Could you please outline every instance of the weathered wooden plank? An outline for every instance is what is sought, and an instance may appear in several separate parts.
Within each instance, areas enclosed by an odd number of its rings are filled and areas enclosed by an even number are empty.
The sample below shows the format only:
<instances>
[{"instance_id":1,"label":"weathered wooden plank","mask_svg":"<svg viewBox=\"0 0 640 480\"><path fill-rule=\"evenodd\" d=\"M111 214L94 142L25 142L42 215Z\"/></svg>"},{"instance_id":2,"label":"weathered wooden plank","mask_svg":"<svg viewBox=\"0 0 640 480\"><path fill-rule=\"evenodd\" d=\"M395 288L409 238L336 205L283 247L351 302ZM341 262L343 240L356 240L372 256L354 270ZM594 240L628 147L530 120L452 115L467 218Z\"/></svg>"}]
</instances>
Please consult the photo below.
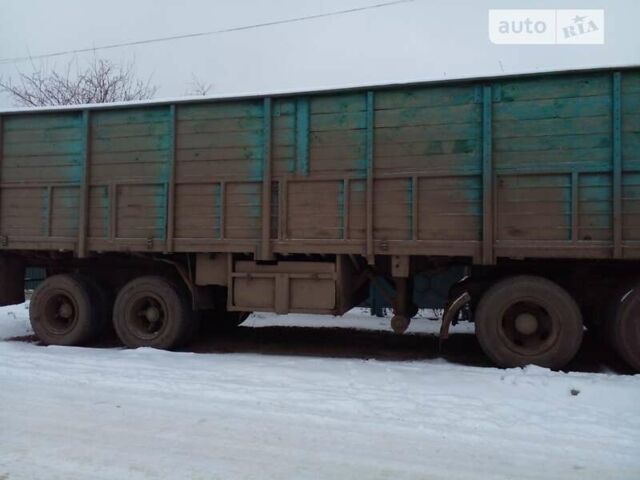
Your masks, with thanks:
<instances>
[{"instance_id":1,"label":"weathered wooden plank","mask_svg":"<svg viewBox=\"0 0 640 480\"><path fill-rule=\"evenodd\" d=\"M399 156L424 156L454 154L465 154L480 151L477 140L473 139L467 140L443 141L438 140L432 141L404 143L384 144L376 144L376 156L381 157L390 156L394 157Z\"/></svg>"},{"instance_id":2,"label":"weathered wooden plank","mask_svg":"<svg viewBox=\"0 0 640 480\"><path fill-rule=\"evenodd\" d=\"M223 118L204 120L182 120L177 122L177 133L180 141L183 135L212 133L227 133L260 130L262 125L262 116L257 117ZM281 117L284 119L289 117Z\"/></svg>"},{"instance_id":3,"label":"weathered wooden plank","mask_svg":"<svg viewBox=\"0 0 640 480\"><path fill-rule=\"evenodd\" d=\"M573 118L547 118L515 121L511 120L501 121L494 121L494 139L529 137L533 138L538 137L545 137L559 135L567 135L610 134L611 126L610 114L604 115Z\"/></svg>"},{"instance_id":4,"label":"weathered wooden plank","mask_svg":"<svg viewBox=\"0 0 640 480\"><path fill-rule=\"evenodd\" d=\"M558 135L494 139L494 150L497 152L525 152L554 150L559 151L592 148L611 148L612 142L610 133L602 133L598 134Z\"/></svg>"},{"instance_id":5,"label":"weathered wooden plank","mask_svg":"<svg viewBox=\"0 0 640 480\"><path fill-rule=\"evenodd\" d=\"M326 114L310 114L310 131L314 132L318 131L335 130L365 129L367 120L365 112L350 112L352 113Z\"/></svg>"},{"instance_id":6,"label":"weathered wooden plank","mask_svg":"<svg viewBox=\"0 0 640 480\"><path fill-rule=\"evenodd\" d=\"M179 123L186 120L212 120L219 119L248 118L253 117L262 118L264 114L262 100L245 100L239 101L206 103L197 105L180 105L177 111L177 119Z\"/></svg>"},{"instance_id":7,"label":"weathered wooden plank","mask_svg":"<svg viewBox=\"0 0 640 480\"><path fill-rule=\"evenodd\" d=\"M48 236L59 237L72 237L78 233L79 223L81 196L81 191L79 187L58 187L49 189L49 201L50 208L49 215Z\"/></svg>"},{"instance_id":8,"label":"weathered wooden plank","mask_svg":"<svg viewBox=\"0 0 640 480\"><path fill-rule=\"evenodd\" d=\"M310 111L312 115L326 113L341 113L364 112L366 109L366 93L362 92L357 93L337 94L326 96L314 96L310 98Z\"/></svg>"},{"instance_id":9,"label":"weathered wooden plank","mask_svg":"<svg viewBox=\"0 0 640 480\"><path fill-rule=\"evenodd\" d=\"M373 91L368 91L366 102L366 115L365 168L363 169L366 174L366 254L368 264L375 264L374 247L374 223L375 219L374 200L375 196L374 187L374 161L375 157L374 146L374 131L376 119L375 110L375 100Z\"/></svg>"},{"instance_id":10,"label":"weathered wooden plank","mask_svg":"<svg viewBox=\"0 0 640 480\"><path fill-rule=\"evenodd\" d=\"M96 154L109 153L139 152L160 151L168 150L170 142L170 134L167 132L166 134L154 136L135 137L131 137L108 139L105 138L99 139L94 138L92 142L92 149Z\"/></svg>"},{"instance_id":11,"label":"weathered wooden plank","mask_svg":"<svg viewBox=\"0 0 640 480\"><path fill-rule=\"evenodd\" d=\"M377 112L375 128L394 127L403 127L425 125L448 125L460 123L465 123L480 122L481 110L477 104L466 104L462 105L429 107L422 107L398 109L381 110Z\"/></svg>"},{"instance_id":12,"label":"weathered wooden plank","mask_svg":"<svg viewBox=\"0 0 640 480\"><path fill-rule=\"evenodd\" d=\"M165 216L166 224L165 226L166 252L172 252L174 248L175 224L176 206L176 137L177 133L176 130L177 126L176 115L176 104L169 105L170 140L168 148L168 165L167 194Z\"/></svg>"},{"instance_id":13,"label":"weathered wooden plank","mask_svg":"<svg viewBox=\"0 0 640 480\"><path fill-rule=\"evenodd\" d=\"M154 181L166 174L167 166L165 162L157 162L155 163L143 163L132 168L127 164L120 165L98 164L92 165L90 174L92 183L98 183L110 181Z\"/></svg>"},{"instance_id":14,"label":"weathered wooden plank","mask_svg":"<svg viewBox=\"0 0 640 480\"><path fill-rule=\"evenodd\" d=\"M528 120L550 118L575 118L591 116L606 115L610 114L611 108L611 95L599 96L553 99L547 100L532 100L513 102L499 102L495 104L495 121L524 120Z\"/></svg>"},{"instance_id":15,"label":"weathered wooden plank","mask_svg":"<svg viewBox=\"0 0 640 480\"><path fill-rule=\"evenodd\" d=\"M2 170L3 180L5 182L37 183L42 182L50 183L73 182L79 181L82 169L80 163L54 164L49 166L40 162L28 162L16 161L16 159L5 160L5 165Z\"/></svg>"},{"instance_id":16,"label":"weathered wooden plank","mask_svg":"<svg viewBox=\"0 0 640 480\"><path fill-rule=\"evenodd\" d=\"M133 137L157 137L169 134L169 126L165 120L153 122L121 125L104 125L97 128L92 131L92 140L108 140L115 141L118 139L123 139Z\"/></svg>"},{"instance_id":17,"label":"weathered wooden plank","mask_svg":"<svg viewBox=\"0 0 640 480\"><path fill-rule=\"evenodd\" d=\"M383 91L378 93L376 103L376 111L382 110L404 108L429 107L440 106L463 105L477 102L477 98L475 87L468 85L463 86L446 86L421 88L421 87L404 88L399 90Z\"/></svg>"},{"instance_id":18,"label":"weathered wooden plank","mask_svg":"<svg viewBox=\"0 0 640 480\"><path fill-rule=\"evenodd\" d=\"M486 84L482 89L482 190L483 194L482 207L483 214L482 235L482 260L484 264L490 264L494 263L494 254L493 250L494 236L494 222L495 215L493 199L493 181L494 177L493 158L492 125L493 114L492 87Z\"/></svg>"},{"instance_id":19,"label":"weathered wooden plank","mask_svg":"<svg viewBox=\"0 0 640 480\"><path fill-rule=\"evenodd\" d=\"M193 134L185 134L181 135L178 147L179 150L192 149L203 149L236 147L242 148L263 146L263 128L253 131L232 132Z\"/></svg>"},{"instance_id":20,"label":"weathered wooden plank","mask_svg":"<svg viewBox=\"0 0 640 480\"><path fill-rule=\"evenodd\" d=\"M309 143L312 148L323 147L347 146L364 145L365 139L362 131L356 130L348 130L344 131L336 130L329 131L313 132L309 137Z\"/></svg>"},{"instance_id":21,"label":"weathered wooden plank","mask_svg":"<svg viewBox=\"0 0 640 480\"><path fill-rule=\"evenodd\" d=\"M374 205L375 205L373 222L374 226L374 236L377 240L404 239L410 239L412 220L410 216L411 197L408 195L407 184L408 178L400 178L396 179L375 179L373 188L375 192Z\"/></svg>"},{"instance_id":22,"label":"weathered wooden plank","mask_svg":"<svg viewBox=\"0 0 640 480\"><path fill-rule=\"evenodd\" d=\"M168 158L167 155L167 150L157 150L159 151L139 152L119 152L97 153L92 153L92 163L95 165L133 165L138 166L145 163L166 163Z\"/></svg>"},{"instance_id":23,"label":"weathered wooden plank","mask_svg":"<svg viewBox=\"0 0 640 480\"><path fill-rule=\"evenodd\" d=\"M613 219L613 258L622 258L622 149L621 126L622 119L621 94L621 72L614 72L612 75L612 137L612 163L613 197L612 201Z\"/></svg>"},{"instance_id":24,"label":"weathered wooden plank","mask_svg":"<svg viewBox=\"0 0 640 480\"><path fill-rule=\"evenodd\" d=\"M552 99L574 97L583 97L607 95L609 88L609 79L606 74L594 74L590 75L573 75L558 77L524 79L500 83L501 91L501 101L506 102L525 100L535 100Z\"/></svg>"},{"instance_id":25,"label":"weathered wooden plank","mask_svg":"<svg viewBox=\"0 0 640 480\"><path fill-rule=\"evenodd\" d=\"M388 156L377 156L375 168L377 172L419 173L432 174L438 172L441 174L456 173L461 174L465 173L474 174L481 172L481 166L480 162L481 152L474 152L465 154L444 154Z\"/></svg>"},{"instance_id":26,"label":"weathered wooden plank","mask_svg":"<svg viewBox=\"0 0 640 480\"><path fill-rule=\"evenodd\" d=\"M89 193L91 146L90 115L89 110L82 111L82 171L80 187L79 216L77 231L77 257L82 258L87 257L87 233L88 223Z\"/></svg>"},{"instance_id":27,"label":"weathered wooden plank","mask_svg":"<svg viewBox=\"0 0 640 480\"><path fill-rule=\"evenodd\" d=\"M600 164L603 166L609 166L611 161L611 148L578 148L570 150L555 150L516 152L495 152L494 157L496 167L502 167L513 165L536 167L542 172L549 166L557 165L561 163L568 165L570 164L578 166L590 164Z\"/></svg>"},{"instance_id":28,"label":"weathered wooden plank","mask_svg":"<svg viewBox=\"0 0 640 480\"><path fill-rule=\"evenodd\" d=\"M636 71L628 71L630 70L624 72L621 81L622 90L625 94L628 93L640 93L640 72Z\"/></svg>"},{"instance_id":29,"label":"weathered wooden plank","mask_svg":"<svg viewBox=\"0 0 640 480\"><path fill-rule=\"evenodd\" d=\"M161 122L168 123L169 116L166 107L149 107L147 108L128 108L116 110L101 110L95 111L92 115L91 127L99 136L102 126L127 126L135 124L145 124Z\"/></svg>"},{"instance_id":30,"label":"weathered wooden plank","mask_svg":"<svg viewBox=\"0 0 640 480\"><path fill-rule=\"evenodd\" d=\"M640 92L637 93L629 93L625 94L625 98L624 103L621 104L621 114L632 114L640 112Z\"/></svg>"},{"instance_id":31,"label":"weathered wooden plank","mask_svg":"<svg viewBox=\"0 0 640 480\"><path fill-rule=\"evenodd\" d=\"M263 135L262 142L263 146L261 204L261 244L260 253L257 257L258 260L270 260L272 256L270 240L271 238L271 212L272 190L272 101L270 97L264 98L263 109Z\"/></svg>"},{"instance_id":32,"label":"weathered wooden plank","mask_svg":"<svg viewBox=\"0 0 640 480\"><path fill-rule=\"evenodd\" d=\"M83 140L76 140L72 141L48 142L18 143L4 144L4 154L8 157L19 157L65 155L82 154L83 144Z\"/></svg>"},{"instance_id":33,"label":"weathered wooden plank","mask_svg":"<svg viewBox=\"0 0 640 480\"><path fill-rule=\"evenodd\" d=\"M236 160L261 161L263 146L254 146L252 147L227 147L204 149L178 149L176 152L176 159L178 163L190 161L205 161L228 160Z\"/></svg>"},{"instance_id":34,"label":"weathered wooden plank","mask_svg":"<svg viewBox=\"0 0 640 480\"><path fill-rule=\"evenodd\" d=\"M81 141L82 133L79 128L73 127L71 128L58 128L31 130L17 130L5 132L4 141L5 145L13 144L58 143L64 144L66 142Z\"/></svg>"},{"instance_id":35,"label":"weathered wooden plank","mask_svg":"<svg viewBox=\"0 0 640 480\"><path fill-rule=\"evenodd\" d=\"M89 191L89 219L88 236L91 238L109 238L109 215L110 211L109 204L109 187L102 185L100 186L92 186Z\"/></svg>"},{"instance_id":36,"label":"weathered wooden plank","mask_svg":"<svg viewBox=\"0 0 640 480\"><path fill-rule=\"evenodd\" d=\"M71 128L80 129L81 125L80 116L78 112L70 112L66 113L46 114L33 114L13 115L5 117L5 133L19 131L44 131L58 129L64 129Z\"/></svg>"},{"instance_id":37,"label":"weathered wooden plank","mask_svg":"<svg viewBox=\"0 0 640 480\"><path fill-rule=\"evenodd\" d=\"M382 127L376 128L375 135L375 145L384 144L437 141L449 141L475 139L479 139L481 132L481 125L478 121L473 123L456 123L448 125L433 125L419 126L397 127ZM353 132L356 136L358 132Z\"/></svg>"}]
</instances>

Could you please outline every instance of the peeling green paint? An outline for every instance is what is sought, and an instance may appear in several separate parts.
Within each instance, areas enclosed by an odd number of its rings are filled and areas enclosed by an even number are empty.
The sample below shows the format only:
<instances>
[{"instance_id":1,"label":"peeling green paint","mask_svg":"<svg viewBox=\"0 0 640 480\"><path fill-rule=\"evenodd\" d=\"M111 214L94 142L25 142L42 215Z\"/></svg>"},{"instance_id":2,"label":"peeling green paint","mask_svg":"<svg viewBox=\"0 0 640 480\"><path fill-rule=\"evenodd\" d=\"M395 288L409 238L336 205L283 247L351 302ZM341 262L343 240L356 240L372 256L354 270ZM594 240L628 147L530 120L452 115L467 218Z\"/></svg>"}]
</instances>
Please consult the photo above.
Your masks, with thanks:
<instances>
[{"instance_id":1,"label":"peeling green paint","mask_svg":"<svg viewBox=\"0 0 640 480\"><path fill-rule=\"evenodd\" d=\"M296 122L295 126L296 136L295 145L296 143L296 170L300 175L307 176L309 173L309 146L310 124L310 112L309 99L305 97L297 98L296 105Z\"/></svg>"}]
</instances>

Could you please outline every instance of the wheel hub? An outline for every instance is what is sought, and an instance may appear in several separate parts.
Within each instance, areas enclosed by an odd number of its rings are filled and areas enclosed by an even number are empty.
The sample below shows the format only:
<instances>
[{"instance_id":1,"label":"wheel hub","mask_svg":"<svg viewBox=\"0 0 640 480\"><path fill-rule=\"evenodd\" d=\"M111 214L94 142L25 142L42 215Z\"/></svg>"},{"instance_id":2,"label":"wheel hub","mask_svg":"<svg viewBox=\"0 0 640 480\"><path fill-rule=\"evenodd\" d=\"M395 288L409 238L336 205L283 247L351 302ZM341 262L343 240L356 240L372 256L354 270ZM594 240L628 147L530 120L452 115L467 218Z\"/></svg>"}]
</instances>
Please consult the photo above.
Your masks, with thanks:
<instances>
[{"instance_id":1,"label":"wheel hub","mask_svg":"<svg viewBox=\"0 0 640 480\"><path fill-rule=\"evenodd\" d=\"M530 335L536 332L538 329L539 322L536 316L527 312L525 312L518 315L515 319L515 327L518 332L523 335Z\"/></svg>"},{"instance_id":2,"label":"wheel hub","mask_svg":"<svg viewBox=\"0 0 640 480\"><path fill-rule=\"evenodd\" d=\"M68 319L72 317L73 313L73 308L70 304L65 302L60 305L58 311L58 315L64 319Z\"/></svg>"},{"instance_id":3,"label":"wheel hub","mask_svg":"<svg viewBox=\"0 0 640 480\"><path fill-rule=\"evenodd\" d=\"M157 322L160 318L160 313L159 309L154 306L149 306L145 311L145 316L148 321L152 323Z\"/></svg>"}]
</instances>

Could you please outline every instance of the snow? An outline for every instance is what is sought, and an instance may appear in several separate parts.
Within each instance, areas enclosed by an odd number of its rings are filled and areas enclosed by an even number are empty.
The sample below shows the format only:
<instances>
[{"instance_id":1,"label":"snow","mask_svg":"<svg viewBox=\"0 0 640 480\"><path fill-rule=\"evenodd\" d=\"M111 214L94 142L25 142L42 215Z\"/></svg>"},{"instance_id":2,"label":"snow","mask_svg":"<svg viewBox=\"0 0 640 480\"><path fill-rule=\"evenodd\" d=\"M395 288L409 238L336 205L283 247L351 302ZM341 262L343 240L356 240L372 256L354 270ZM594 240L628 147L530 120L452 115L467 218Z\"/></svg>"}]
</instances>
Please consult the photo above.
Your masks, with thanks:
<instances>
[{"instance_id":1,"label":"snow","mask_svg":"<svg viewBox=\"0 0 640 480\"><path fill-rule=\"evenodd\" d=\"M570 479L640 479L640 405L640 376L594 373L558 373L535 367L505 370L452 364L444 360L390 361L322 356L265 355L254 353L221 353L167 352L148 349L44 347L20 337L31 334L25 305L0 308L0 385L0 479L130 478L251 479L478 479ZM388 335L385 320L372 318L362 311L353 311L343 319L296 315L278 317L268 314L254 314L236 335L259 335L274 330L283 333L290 326L347 325L353 329L374 328L370 335ZM413 324L410 337L426 338L438 325L421 318ZM461 324L455 336L469 337L470 326Z\"/></svg>"}]
</instances>

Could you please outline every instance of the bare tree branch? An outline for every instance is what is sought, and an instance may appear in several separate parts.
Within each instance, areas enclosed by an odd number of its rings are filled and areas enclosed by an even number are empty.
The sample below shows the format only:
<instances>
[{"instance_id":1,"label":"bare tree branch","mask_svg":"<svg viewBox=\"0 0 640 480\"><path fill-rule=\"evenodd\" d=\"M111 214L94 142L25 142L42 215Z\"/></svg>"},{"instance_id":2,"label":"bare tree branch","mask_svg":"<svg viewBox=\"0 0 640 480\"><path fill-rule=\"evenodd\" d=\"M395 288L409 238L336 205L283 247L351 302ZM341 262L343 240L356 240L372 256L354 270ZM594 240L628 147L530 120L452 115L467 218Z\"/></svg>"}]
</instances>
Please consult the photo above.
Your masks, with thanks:
<instances>
[{"instance_id":1,"label":"bare tree branch","mask_svg":"<svg viewBox=\"0 0 640 480\"><path fill-rule=\"evenodd\" d=\"M16 105L30 107L98 103L108 103L121 101L142 100L151 98L157 93L157 87L151 83L151 78L144 80L137 77L133 60L127 63L117 63L94 56L83 68L76 59L71 60L63 69L48 68L43 64L38 65L32 64L32 72L28 74L19 72L17 82L0 78L0 89L12 96Z\"/></svg>"},{"instance_id":2,"label":"bare tree branch","mask_svg":"<svg viewBox=\"0 0 640 480\"><path fill-rule=\"evenodd\" d=\"M209 83L206 83L200 79L194 74L192 74L192 79L188 85L188 89L185 93L185 95L192 96L206 96L210 91L213 87L213 85Z\"/></svg>"}]
</instances>

